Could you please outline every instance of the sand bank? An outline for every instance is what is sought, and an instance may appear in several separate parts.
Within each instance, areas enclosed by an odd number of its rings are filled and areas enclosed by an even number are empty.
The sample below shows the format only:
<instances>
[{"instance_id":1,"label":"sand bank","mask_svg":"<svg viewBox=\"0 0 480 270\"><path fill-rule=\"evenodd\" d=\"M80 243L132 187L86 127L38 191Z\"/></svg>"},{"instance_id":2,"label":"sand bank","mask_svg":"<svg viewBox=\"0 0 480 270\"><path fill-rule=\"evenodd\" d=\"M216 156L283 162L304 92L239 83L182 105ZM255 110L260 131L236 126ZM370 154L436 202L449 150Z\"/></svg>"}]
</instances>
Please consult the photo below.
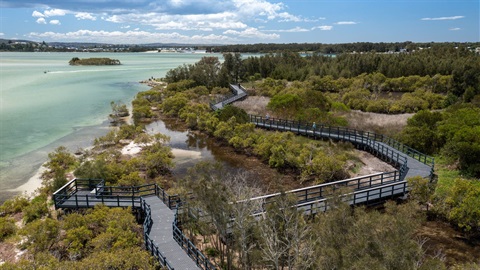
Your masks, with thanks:
<instances>
[{"instance_id":1,"label":"sand bank","mask_svg":"<svg viewBox=\"0 0 480 270\"><path fill-rule=\"evenodd\" d=\"M15 192L20 192L24 193L29 196L34 196L35 192L42 186L42 181L41 176L43 172L47 170L48 169L43 166L41 166L37 171L27 182L20 186L16 188L8 190L6 191Z\"/></svg>"}]
</instances>

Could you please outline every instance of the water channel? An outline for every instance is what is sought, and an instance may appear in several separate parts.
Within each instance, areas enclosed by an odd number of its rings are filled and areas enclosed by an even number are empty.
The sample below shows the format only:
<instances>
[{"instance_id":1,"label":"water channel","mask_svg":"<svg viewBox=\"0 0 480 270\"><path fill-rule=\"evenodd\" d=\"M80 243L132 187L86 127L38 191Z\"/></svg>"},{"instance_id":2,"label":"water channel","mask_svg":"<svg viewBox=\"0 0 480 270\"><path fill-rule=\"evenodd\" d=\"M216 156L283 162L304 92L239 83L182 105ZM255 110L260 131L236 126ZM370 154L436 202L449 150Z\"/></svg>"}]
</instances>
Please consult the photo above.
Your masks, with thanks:
<instances>
[{"instance_id":1,"label":"water channel","mask_svg":"<svg viewBox=\"0 0 480 270\"><path fill-rule=\"evenodd\" d=\"M233 148L225 145L214 138L200 132L188 130L180 120L174 119L163 119L146 125L146 130L148 134L161 133L170 137L170 146L175 157L174 160L175 166L172 171L172 179L178 180L186 176L189 168L193 167L200 162L219 162L230 174L242 173L246 173L248 183L259 188L265 194L278 191L282 189L286 190L291 189L296 187L293 175L285 175L278 172L255 157L236 152Z\"/></svg>"}]
</instances>

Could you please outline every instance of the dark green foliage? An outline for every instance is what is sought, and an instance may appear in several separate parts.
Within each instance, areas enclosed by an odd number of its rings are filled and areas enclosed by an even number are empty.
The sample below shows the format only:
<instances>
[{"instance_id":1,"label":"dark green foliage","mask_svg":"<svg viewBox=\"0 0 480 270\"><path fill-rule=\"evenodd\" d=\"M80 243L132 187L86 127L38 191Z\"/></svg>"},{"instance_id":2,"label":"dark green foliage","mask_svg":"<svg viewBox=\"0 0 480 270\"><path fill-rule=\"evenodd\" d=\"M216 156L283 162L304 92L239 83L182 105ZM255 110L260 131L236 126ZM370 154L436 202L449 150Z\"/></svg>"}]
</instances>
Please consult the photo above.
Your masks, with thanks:
<instances>
[{"instance_id":1,"label":"dark green foliage","mask_svg":"<svg viewBox=\"0 0 480 270\"><path fill-rule=\"evenodd\" d=\"M167 86L167 90L173 92L182 92L196 86L197 84L195 81L191 80L183 79L185 80L176 81L168 84Z\"/></svg>"},{"instance_id":2,"label":"dark green foliage","mask_svg":"<svg viewBox=\"0 0 480 270\"><path fill-rule=\"evenodd\" d=\"M47 195L41 194L32 199L29 205L25 207L23 211L24 215L24 219L26 223L28 223L38 219L41 218L48 213L47 200Z\"/></svg>"},{"instance_id":3,"label":"dark green foliage","mask_svg":"<svg viewBox=\"0 0 480 270\"><path fill-rule=\"evenodd\" d=\"M44 186L48 191L53 192L62 186L67 182L66 175L67 172L73 169L73 168L77 163L75 156L69 152L64 146L60 146L53 152L48 154L49 161L43 165L48 169L42 173L41 177L44 181Z\"/></svg>"},{"instance_id":4,"label":"dark green foliage","mask_svg":"<svg viewBox=\"0 0 480 270\"><path fill-rule=\"evenodd\" d=\"M432 154L437 152L443 144L443 142L437 131L437 123L443 119L441 112L420 111L412 117L407 120L407 125L403 131L401 135L402 141L406 144L419 151L428 154Z\"/></svg>"},{"instance_id":5,"label":"dark green foliage","mask_svg":"<svg viewBox=\"0 0 480 270\"><path fill-rule=\"evenodd\" d=\"M223 108L222 109L215 112L216 117L221 121L228 121L231 117L235 117L236 121L236 123L241 124L249 122L249 117L247 113L243 109L230 105L228 105Z\"/></svg>"},{"instance_id":6,"label":"dark green foliage","mask_svg":"<svg viewBox=\"0 0 480 270\"><path fill-rule=\"evenodd\" d=\"M480 176L480 108L470 107L464 107L466 108L454 109L445 113L445 120L440 123L438 127L438 131L445 142L442 152L449 160L458 162L460 169L469 174L475 176Z\"/></svg>"},{"instance_id":7,"label":"dark green foliage","mask_svg":"<svg viewBox=\"0 0 480 270\"><path fill-rule=\"evenodd\" d=\"M22 212L24 208L28 206L30 203L29 199L27 197L19 195L5 201L0 207L0 216L2 215L13 214Z\"/></svg>"},{"instance_id":8,"label":"dark green foliage","mask_svg":"<svg viewBox=\"0 0 480 270\"><path fill-rule=\"evenodd\" d=\"M271 110L280 117L288 119L292 119L299 111L302 107L302 99L298 95L294 94L280 94L274 96L272 98L267 106L267 108Z\"/></svg>"},{"instance_id":9,"label":"dark green foliage","mask_svg":"<svg viewBox=\"0 0 480 270\"><path fill-rule=\"evenodd\" d=\"M240 78L242 78L244 73L244 69L242 63L241 55L238 53L233 54L231 53L222 54L224 59L220 72L220 77L219 86L228 87L229 83L234 83L234 84L238 83Z\"/></svg>"},{"instance_id":10,"label":"dark green foliage","mask_svg":"<svg viewBox=\"0 0 480 270\"><path fill-rule=\"evenodd\" d=\"M111 123L115 124L119 124L120 123L120 119L121 117L125 117L129 115L129 111L126 105L120 102L117 103L117 102L112 101L110 104L112 109L112 113L109 115L111 119Z\"/></svg>"},{"instance_id":11,"label":"dark green foliage","mask_svg":"<svg viewBox=\"0 0 480 270\"><path fill-rule=\"evenodd\" d=\"M55 244L57 244L60 236L60 225L58 221L50 218L36 220L26 225L19 233L26 236L27 240L24 244L24 246L34 253L45 251L51 251L55 249Z\"/></svg>"},{"instance_id":12,"label":"dark green foliage","mask_svg":"<svg viewBox=\"0 0 480 270\"><path fill-rule=\"evenodd\" d=\"M145 269L154 269L157 264L152 256L141 247L141 230L134 217L131 213L131 209L111 208L99 205L92 209L88 210L85 215L75 213L65 216L59 221L48 218L37 220L27 224L20 232L26 239L23 247L28 249L31 260L22 260L14 266L6 265L12 269Z\"/></svg>"},{"instance_id":13,"label":"dark green foliage","mask_svg":"<svg viewBox=\"0 0 480 270\"><path fill-rule=\"evenodd\" d=\"M415 210L415 204L396 205L388 201L384 213L373 211L367 211L362 208L351 209L348 205L341 203L333 203L333 208L325 213L318 216L318 220L313 230L318 241L317 246L317 269L419 269L421 265L435 265L431 269L443 269L443 263L439 260L425 256L421 246L414 238L415 232L419 226L422 219Z\"/></svg>"},{"instance_id":14,"label":"dark green foliage","mask_svg":"<svg viewBox=\"0 0 480 270\"><path fill-rule=\"evenodd\" d=\"M452 107L443 113L437 112L421 111L407 121L407 126L403 131L401 135L402 141L406 144L418 150L428 154L441 153L449 162L454 164L465 173L472 176L480 177L480 108L466 105L460 105Z\"/></svg>"},{"instance_id":15,"label":"dark green foliage","mask_svg":"<svg viewBox=\"0 0 480 270\"><path fill-rule=\"evenodd\" d=\"M16 230L16 227L15 222L12 218L6 217L0 217L0 241L2 241L9 236L15 234Z\"/></svg>"},{"instance_id":16,"label":"dark green foliage","mask_svg":"<svg viewBox=\"0 0 480 270\"><path fill-rule=\"evenodd\" d=\"M164 113L169 116L178 116L180 112L181 109L186 106L186 105L189 101L187 94L181 93L165 98L162 104L162 108Z\"/></svg>"},{"instance_id":17,"label":"dark green foliage","mask_svg":"<svg viewBox=\"0 0 480 270\"><path fill-rule=\"evenodd\" d=\"M88 160L82 163L74 172L74 173L78 178L91 179L106 179L113 180L110 178L108 178L107 164L106 161L100 158L98 158L94 160Z\"/></svg>"},{"instance_id":18,"label":"dark green foliage","mask_svg":"<svg viewBox=\"0 0 480 270\"><path fill-rule=\"evenodd\" d=\"M472 182L471 180L460 179L456 179L451 187L443 194L436 198L436 203L439 207L435 209L438 212L444 216L453 223L471 236L475 237L480 234L480 187L479 183Z\"/></svg>"},{"instance_id":19,"label":"dark green foliage","mask_svg":"<svg viewBox=\"0 0 480 270\"><path fill-rule=\"evenodd\" d=\"M206 247L205 254L208 256L213 257L217 257L219 255L219 251L217 249L208 247L207 249Z\"/></svg>"}]
</instances>

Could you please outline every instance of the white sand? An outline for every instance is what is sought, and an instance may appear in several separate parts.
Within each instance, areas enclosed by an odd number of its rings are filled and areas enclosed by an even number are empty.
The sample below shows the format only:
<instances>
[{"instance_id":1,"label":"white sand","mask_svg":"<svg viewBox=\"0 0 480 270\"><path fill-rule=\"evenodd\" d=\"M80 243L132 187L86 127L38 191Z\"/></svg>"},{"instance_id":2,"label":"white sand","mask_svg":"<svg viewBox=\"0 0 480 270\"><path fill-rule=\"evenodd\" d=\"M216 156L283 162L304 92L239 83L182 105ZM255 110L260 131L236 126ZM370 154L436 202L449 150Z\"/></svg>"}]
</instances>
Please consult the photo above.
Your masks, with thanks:
<instances>
[{"instance_id":1,"label":"white sand","mask_svg":"<svg viewBox=\"0 0 480 270\"><path fill-rule=\"evenodd\" d=\"M13 192L19 192L26 193L27 196L33 196L37 189L42 186L41 174L48 169L43 166L41 166L33 176L24 184L16 188L7 190ZM172 152L175 157L175 163L182 163L194 159L201 158L201 152L174 148L172 148ZM121 153L124 155L128 155L132 156L138 154L141 150L144 145L140 145L132 142L122 148Z\"/></svg>"},{"instance_id":2,"label":"white sand","mask_svg":"<svg viewBox=\"0 0 480 270\"><path fill-rule=\"evenodd\" d=\"M141 145L136 143L132 141L127 145L123 147L121 151L122 155L128 155L133 156L139 153L142 149L143 144Z\"/></svg>"},{"instance_id":3,"label":"white sand","mask_svg":"<svg viewBox=\"0 0 480 270\"><path fill-rule=\"evenodd\" d=\"M200 158L201 156L201 152L197 151L187 150L175 148L171 149L173 155L175 156L175 159L192 158ZM132 141L127 145L123 147L121 151L122 155L128 155L133 156L139 153L145 145L143 144L138 144Z\"/></svg>"},{"instance_id":4,"label":"white sand","mask_svg":"<svg viewBox=\"0 0 480 270\"><path fill-rule=\"evenodd\" d=\"M201 152L197 151L187 150L182 149L172 148L172 152L176 159L177 158L200 158L201 156Z\"/></svg>"},{"instance_id":5,"label":"white sand","mask_svg":"<svg viewBox=\"0 0 480 270\"><path fill-rule=\"evenodd\" d=\"M15 192L19 192L26 193L27 196L33 196L37 189L41 187L42 183L41 174L48 169L43 166L41 166L37 171L34 176L33 176L24 184L14 189L11 189L7 191Z\"/></svg>"},{"instance_id":6,"label":"white sand","mask_svg":"<svg viewBox=\"0 0 480 270\"><path fill-rule=\"evenodd\" d=\"M172 148L172 150L171 150L174 156L174 161L177 165L189 162L195 159L197 159L201 158L201 152L197 151L186 150L182 149Z\"/></svg>"}]
</instances>

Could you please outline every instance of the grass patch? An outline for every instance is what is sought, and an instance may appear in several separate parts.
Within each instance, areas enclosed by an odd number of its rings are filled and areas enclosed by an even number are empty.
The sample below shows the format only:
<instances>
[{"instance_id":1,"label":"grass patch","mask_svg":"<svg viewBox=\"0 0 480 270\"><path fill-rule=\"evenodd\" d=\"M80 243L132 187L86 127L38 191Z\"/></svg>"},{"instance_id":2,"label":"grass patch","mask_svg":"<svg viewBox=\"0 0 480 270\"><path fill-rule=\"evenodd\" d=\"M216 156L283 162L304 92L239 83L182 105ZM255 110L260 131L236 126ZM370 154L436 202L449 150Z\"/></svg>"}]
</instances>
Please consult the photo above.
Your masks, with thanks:
<instances>
[{"instance_id":1,"label":"grass patch","mask_svg":"<svg viewBox=\"0 0 480 270\"><path fill-rule=\"evenodd\" d=\"M455 179L460 178L470 180L479 180L471 177L464 176L461 171L457 169L453 168L452 164L448 163L445 158L439 156L435 156L435 172L438 177L437 185L435 191L435 195L444 195L454 184ZM474 183L480 186L480 181L471 181Z\"/></svg>"}]
</instances>

